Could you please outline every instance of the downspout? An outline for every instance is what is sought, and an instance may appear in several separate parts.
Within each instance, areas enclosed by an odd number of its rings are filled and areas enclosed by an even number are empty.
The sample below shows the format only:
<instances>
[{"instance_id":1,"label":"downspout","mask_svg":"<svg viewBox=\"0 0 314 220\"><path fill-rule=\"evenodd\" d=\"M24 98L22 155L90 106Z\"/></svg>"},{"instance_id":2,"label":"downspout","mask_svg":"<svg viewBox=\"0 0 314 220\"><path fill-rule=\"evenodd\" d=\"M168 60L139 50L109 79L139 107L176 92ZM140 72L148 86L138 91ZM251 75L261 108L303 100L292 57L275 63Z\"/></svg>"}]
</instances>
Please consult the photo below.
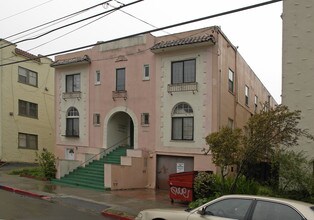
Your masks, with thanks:
<instances>
[{"instance_id":1,"label":"downspout","mask_svg":"<svg viewBox=\"0 0 314 220\"><path fill-rule=\"evenodd\" d=\"M2 105L3 99L3 94L2 90L3 86L2 83L3 85L3 66L2 66L0 68L0 121L2 121L2 115L3 109L2 110L3 103ZM3 148L2 131L2 123L0 123L0 161L2 160L3 156ZM0 51L0 62L1 66L3 63L2 59L3 57L3 49L0 49L1 53ZM0 46L1 45L3 44L0 44ZM1 42L1 39L0 41Z\"/></svg>"},{"instance_id":2,"label":"downspout","mask_svg":"<svg viewBox=\"0 0 314 220\"><path fill-rule=\"evenodd\" d=\"M238 81L237 66L238 58L237 60L238 53L237 46L235 49L235 62L234 77L235 81L234 96L234 128L237 128L237 112L238 96Z\"/></svg>"}]
</instances>

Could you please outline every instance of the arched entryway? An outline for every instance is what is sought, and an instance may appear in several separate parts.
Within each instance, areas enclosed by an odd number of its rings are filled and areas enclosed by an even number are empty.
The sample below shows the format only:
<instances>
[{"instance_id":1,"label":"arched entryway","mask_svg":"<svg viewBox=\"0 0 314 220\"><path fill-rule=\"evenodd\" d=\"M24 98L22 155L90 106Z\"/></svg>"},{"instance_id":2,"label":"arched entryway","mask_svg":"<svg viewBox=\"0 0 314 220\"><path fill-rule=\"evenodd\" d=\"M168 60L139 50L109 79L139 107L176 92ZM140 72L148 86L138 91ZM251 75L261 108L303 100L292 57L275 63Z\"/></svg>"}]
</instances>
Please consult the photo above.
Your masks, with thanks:
<instances>
[{"instance_id":1,"label":"arched entryway","mask_svg":"<svg viewBox=\"0 0 314 220\"><path fill-rule=\"evenodd\" d=\"M132 117L126 112L121 111L117 111L112 114L108 119L106 136L107 138L107 146L105 147L109 148L115 146L127 146L131 148L134 148L135 144L135 134L134 123Z\"/></svg>"}]
</instances>

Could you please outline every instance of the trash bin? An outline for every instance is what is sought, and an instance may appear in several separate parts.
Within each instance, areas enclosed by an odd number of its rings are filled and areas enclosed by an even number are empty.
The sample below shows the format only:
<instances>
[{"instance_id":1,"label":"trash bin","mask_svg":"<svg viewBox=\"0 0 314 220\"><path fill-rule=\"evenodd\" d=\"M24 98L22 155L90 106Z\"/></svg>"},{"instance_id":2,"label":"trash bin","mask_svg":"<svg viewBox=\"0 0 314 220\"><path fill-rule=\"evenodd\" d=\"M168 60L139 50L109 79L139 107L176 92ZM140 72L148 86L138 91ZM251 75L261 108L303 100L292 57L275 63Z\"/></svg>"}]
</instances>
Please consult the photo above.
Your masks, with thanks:
<instances>
[{"instance_id":1,"label":"trash bin","mask_svg":"<svg viewBox=\"0 0 314 220\"><path fill-rule=\"evenodd\" d=\"M189 202L193 201L193 193L194 179L198 172L196 171L192 171L190 172L185 172L170 174L169 177L169 187L170 185L169 196L172 202L174 202L174 200L177 200Z\"/></svg>"}]
</instances>

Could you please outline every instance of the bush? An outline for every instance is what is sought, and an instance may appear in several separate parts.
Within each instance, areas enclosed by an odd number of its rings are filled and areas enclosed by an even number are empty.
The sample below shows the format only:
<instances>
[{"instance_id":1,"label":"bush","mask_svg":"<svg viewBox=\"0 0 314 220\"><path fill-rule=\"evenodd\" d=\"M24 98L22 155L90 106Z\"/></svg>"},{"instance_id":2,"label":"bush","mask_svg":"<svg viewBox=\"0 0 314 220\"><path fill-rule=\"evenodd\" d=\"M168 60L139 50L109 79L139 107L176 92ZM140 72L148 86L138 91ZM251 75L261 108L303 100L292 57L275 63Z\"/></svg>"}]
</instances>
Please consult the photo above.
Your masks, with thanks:
<instances>
[{"instance_id":1,"label":"bush","mask_svg":"<svg viewBox=\"0 0 314 220\"><path fill-rule=\"evenodd\" d=\"M46 178L49 180L55 178L56 171L56 159L53 153L49 152L48 150L44 148L42 152L39 155L36 151L36 155L39 166L45 178Z\"/></svg>"},{"instance_id":2,"label":"bush","mask_svg":"<svg viewBox=\"0 0 314 220\"><path fill-rule=\"evenodd\" d=\"M9 173L10 175L14 175L29 176L41 178L45 177L44 176L40 168L41 167L28 167L30 168L25 168L13 170L10 172Z\"/></svg>"},{"instance_id":3,"label":"bush","mask_svg":"<svg viewBox=\"0 0 314 220\"><path fill-rule=\"evenodd\" d=\"M213 180L214 182L213 174L211 174L207 172L199 172L196 176L194 180L194 195L196 199L201 198L206 198L213 195Z\"/></svg>"}]
</instances>

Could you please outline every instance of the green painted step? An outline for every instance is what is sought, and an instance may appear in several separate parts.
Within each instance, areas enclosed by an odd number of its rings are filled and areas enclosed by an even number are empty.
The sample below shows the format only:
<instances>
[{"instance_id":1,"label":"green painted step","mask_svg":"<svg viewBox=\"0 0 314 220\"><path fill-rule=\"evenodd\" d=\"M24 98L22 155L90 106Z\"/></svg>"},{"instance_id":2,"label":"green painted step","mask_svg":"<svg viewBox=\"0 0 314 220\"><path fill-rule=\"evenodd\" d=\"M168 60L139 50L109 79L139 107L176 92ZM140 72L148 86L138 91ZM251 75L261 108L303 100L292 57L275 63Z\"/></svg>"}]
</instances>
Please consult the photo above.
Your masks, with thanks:
<instances>
[{"instance_id":1,"label":"green painted step","mask_svg":"<svg viewBox=\"0 0 314 220\"><path fill-rule=\"evenodd\" d=\"M104 163L111 164L121 164L121 156L126 156L126 152L127 148L123 147L119 147L113 151L98 160L94 160L92 161L84 167L79 167L63 177L59 179L54 179L50 182L57 184L61 184L90 189L101 190L109 190L104 187Z\"/></svg>"}]
</instances>

